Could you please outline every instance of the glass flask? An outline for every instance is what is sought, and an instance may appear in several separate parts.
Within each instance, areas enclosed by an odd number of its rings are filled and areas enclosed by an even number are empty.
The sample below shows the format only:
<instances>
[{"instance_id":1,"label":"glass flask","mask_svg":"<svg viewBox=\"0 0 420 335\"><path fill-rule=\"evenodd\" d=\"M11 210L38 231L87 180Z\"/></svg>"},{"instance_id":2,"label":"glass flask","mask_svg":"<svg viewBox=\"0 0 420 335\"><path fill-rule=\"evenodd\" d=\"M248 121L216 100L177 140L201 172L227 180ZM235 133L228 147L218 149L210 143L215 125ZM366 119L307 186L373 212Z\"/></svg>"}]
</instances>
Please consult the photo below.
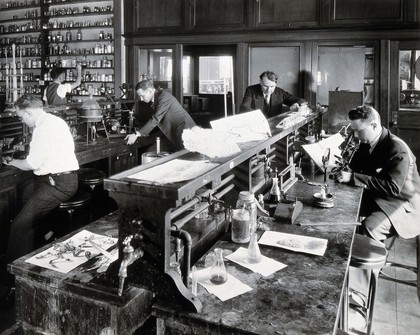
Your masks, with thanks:
<instances>
[{"instance_id":1,"label":"glass flask","mask_svg":"<svg viewBox=\"0 0 420 335\"><path fill-rule=\"evenodd\" d=\"M281 199L280 189L278 183L277 168L272 178L272 186L270 190L269 197L269 203L274 204L278 203Z\"/></svg>"},{"instance_id":2,"label":"glass flask","mask_svg":"<svg viewBox=\"0 0 420 335\"><path fill-rule=\"evenodd\" d=\"M225 283L227 280L227 274L223 259L223 250L219 248L214 249L215 255L215 260L214 264L210 270L210 281L214 284L219 285Z\"/></svg>"},{"instance_id":3,"label":"glass flask","mask_svg":"<svg viewBox=\"0 0 420 335\"><path fill-rule=\"evenodd\" d=\"M250 242L247 251L247 257L246 261L249 263L255 264L261 262L262 258L262 257L257 240L257 233L252 233L250 237Z\"/></svg>"}]
</instances>

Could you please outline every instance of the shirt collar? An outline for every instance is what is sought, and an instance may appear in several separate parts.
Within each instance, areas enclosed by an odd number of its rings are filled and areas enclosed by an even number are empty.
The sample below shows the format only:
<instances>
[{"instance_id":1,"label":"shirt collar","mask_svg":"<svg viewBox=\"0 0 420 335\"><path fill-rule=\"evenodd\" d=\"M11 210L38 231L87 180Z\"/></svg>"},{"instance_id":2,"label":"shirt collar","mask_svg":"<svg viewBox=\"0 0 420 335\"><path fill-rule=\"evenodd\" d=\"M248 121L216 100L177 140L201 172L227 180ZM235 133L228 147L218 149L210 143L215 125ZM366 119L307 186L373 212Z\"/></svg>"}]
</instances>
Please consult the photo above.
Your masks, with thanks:
<instances>
[{"instance_id":1,"label":"shirt collar","mask_svg":"<svg viewBox=\"0 0 420 335\"><path fill-rule=\"evenodd\" d=\"M46 112L42 112L38 117L35 122L35 126L33 127L38 127L40 125L47 115L47 113Z\"/></svg>"}]
</instances>

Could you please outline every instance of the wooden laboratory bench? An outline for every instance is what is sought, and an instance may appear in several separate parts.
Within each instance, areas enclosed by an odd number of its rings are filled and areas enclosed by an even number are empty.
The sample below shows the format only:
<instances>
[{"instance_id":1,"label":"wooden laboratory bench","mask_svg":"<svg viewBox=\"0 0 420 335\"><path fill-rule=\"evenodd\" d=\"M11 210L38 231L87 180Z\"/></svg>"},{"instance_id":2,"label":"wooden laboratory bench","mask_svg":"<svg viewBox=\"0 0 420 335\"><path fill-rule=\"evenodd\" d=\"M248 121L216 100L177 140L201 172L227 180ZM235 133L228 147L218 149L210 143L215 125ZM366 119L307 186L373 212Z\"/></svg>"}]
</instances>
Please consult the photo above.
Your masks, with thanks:
<instances>
[{"instance_id":1,"label":"wooden laboratory bench","mask_svg":"<svg viewBox=\"0 0 420 335\"><path fill-rule=\"evenodd\" d=\"M303 209L294 224L269 223L270 230L327 239L328 245L324 256L316 256L263 245L259 245L262 254L283 263L288 266L266 278L226 259L225 264L227 272L251 287L251 291L223 302L198 284L198 296L203 306L201 313L192 313L176 310L165 304L153 305L153 315L157 317L157 334L185 335L254 334L274 335L281 334L332 334L341 333L338 329L348 269L350 252L358 215L362 189L343 185L334 185L336 198L334 208L319 208L311 206L314 192L318 192L314 187L302 181L298 181L287 194L291 198L297 197L303 204ZM210 251L217 247L229 251L234 251L241 246L246 248L248 244L242 245L233 243L228 232ZM204 268L204 256L196 264L198 270ZM259 238L264 231L258 231Z\"/></svg>"},{"instance_id":2,"label":"wooden laboratory bench","mask_svg":"<svg viewBox=\"0 0 420 335\"><path fill-rule=\"evenodd\" d=\"M118 232L117 214L113 213L98 220L79 230L72 233L9 264L9 271L15 275L16 281L16 306L17 320L26 334L84 334L88 335L109 334L124 334L131 334L143 324L150 315L153 296L151 292L135 287L131 287L125 291L121 297L117 295L118 285L118 277L115 277L115 282L104 280L104 275L98 274L96 270L83 272L84 266L80 266L66 274L33 265L24 261L29 258L49 248L55 243L69 239L73 235L83 229L99 234L117 236Z\"/></svg>"}]
</instances>

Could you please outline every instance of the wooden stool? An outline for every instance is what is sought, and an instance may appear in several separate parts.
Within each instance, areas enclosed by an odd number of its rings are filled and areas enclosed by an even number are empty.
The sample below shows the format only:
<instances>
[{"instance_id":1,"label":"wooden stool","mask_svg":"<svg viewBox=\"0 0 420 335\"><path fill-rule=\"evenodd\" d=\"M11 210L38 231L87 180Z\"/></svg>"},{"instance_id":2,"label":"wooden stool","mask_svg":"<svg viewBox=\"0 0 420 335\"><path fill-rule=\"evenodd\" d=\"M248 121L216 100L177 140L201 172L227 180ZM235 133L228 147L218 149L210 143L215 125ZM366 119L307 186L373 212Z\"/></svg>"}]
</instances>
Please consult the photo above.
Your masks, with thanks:
<instances>
[{"instance_id":1,"label":"wooden stool","mask_svg":"<svg viewBox=\"0 0 420 335\"><path fill-rule=\"evenodd\" d=\"M63 202L58 206L57 210L62 211L66 211L69 215L69 232L73 231L74 218L74 214L75 210L79 209L86 206L90 204L91 195L87 192L82 191L78 190L74 196L68 200L64 202ZM90 223L92 221L91 210L89 212L89 219Z\"/></svg>"},{"instance_id":2,"label":"wooden stool","mask_svg":"<svg viewBox=\"0 0 420 335\"><path fill-rule=\"evenodd\" d=\"M89 186L93 192L98 185L102 185L104 180L106 177L106 173L101 170L93 168L79 168L78 172L77 170L78 176L79 184L83 186Z\"/></svg>"},{"instance_id":3,"label":"wooden stool","mask_svg":"<svg viewBox=\"0 0 420 335\"><path fill-rule=\"evenodd\" d=\"M365 311L367 326L367 335L371 335L372 333L373 314L377 288L380 270L386 265L387 250L382 243L360 234L355 234L351 254L350 266L361 269L364 269L370 271L370 276L369 291L365 307Z\"/></svg>"},{"instance_id":4,"label":"wooden stool","mask_svg":"<svg viewBox=\"0 0 420 335\"><path fill-rule=\"evenodd\" d=\"M101 207L101 203L104 197L103 192L103 182L106 177L106 173L101 170L93 168L80 168L77 172L78 174L79 188L88 188L92 198L91 215L92 218L97 219L100 215L94 215L94 211L96 210L100 212L99 208Z\"/></svg>"}]
</instances>

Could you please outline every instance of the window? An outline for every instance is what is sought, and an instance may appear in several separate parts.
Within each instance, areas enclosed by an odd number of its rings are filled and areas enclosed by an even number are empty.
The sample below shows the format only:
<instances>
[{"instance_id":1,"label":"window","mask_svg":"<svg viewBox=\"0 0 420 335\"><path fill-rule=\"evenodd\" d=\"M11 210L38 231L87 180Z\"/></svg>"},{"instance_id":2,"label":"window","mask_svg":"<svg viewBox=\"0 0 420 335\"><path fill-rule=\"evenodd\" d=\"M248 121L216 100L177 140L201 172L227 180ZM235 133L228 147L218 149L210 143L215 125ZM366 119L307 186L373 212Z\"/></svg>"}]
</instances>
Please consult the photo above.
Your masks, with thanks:
<instances>
[{"instance_id":1,"label":"window","mask_svg":"<svg viewBox=\"0 0 420 335\"><path fill-rule=\"evenodd\" d=\"M199 56L199 94L224 94L233 90L233 56Z\"/></svg>"}]
</instances>

